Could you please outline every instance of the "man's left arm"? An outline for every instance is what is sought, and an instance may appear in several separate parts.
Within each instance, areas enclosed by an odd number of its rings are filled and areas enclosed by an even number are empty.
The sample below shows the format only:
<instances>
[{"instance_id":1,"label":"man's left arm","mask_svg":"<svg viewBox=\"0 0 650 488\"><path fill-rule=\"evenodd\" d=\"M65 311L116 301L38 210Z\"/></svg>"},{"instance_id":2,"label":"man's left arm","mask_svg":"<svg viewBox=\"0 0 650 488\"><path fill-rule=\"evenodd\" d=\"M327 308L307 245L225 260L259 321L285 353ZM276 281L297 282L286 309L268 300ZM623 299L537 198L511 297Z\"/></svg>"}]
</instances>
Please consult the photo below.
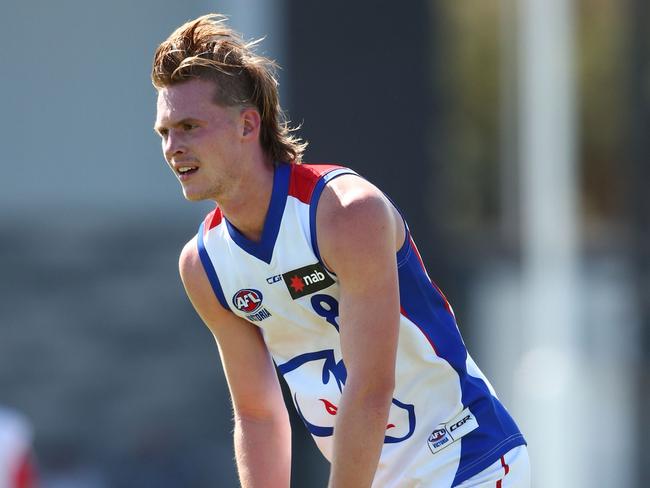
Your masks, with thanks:
<instances>
[{"instance_id":1,"label":"man's left arm","mask_svg":"<svg viewBox=\"0 0 650 488\"><path fill-rule=\"evenodd\" d=\"M317 217L317 229L319 246L323 260L338 276L340 289L339 319L341 348L347 371L347 377L338 409L334 432L334 446L329 488L370 487L376 471L384 440L395 381L395 364L400 314L396 252L404 237L403 223L396 210L375 187L355 176L341 176L330 183L321 197Z\"/></svg>"}]
</instances>

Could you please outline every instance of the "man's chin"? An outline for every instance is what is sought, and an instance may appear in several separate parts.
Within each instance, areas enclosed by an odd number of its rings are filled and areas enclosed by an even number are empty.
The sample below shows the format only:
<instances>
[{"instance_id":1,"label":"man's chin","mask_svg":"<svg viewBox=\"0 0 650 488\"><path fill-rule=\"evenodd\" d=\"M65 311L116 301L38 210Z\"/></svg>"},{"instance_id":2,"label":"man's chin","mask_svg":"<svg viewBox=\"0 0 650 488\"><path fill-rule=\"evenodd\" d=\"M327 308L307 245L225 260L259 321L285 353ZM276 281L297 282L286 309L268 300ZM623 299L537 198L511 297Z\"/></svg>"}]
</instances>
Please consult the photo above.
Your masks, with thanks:
<instances>
[{"instance_id":1,"label":"man's chin","mask_svg":"<svg viewBox=\"0 0 650 488\"><path fill-rule=\"evenodd\" d=\"M196 202L206 200L207 198L205 195L197 193L190 192L184 189L183 194L184 198L189 201Z\"/></svg>"},{"instance_id":2,"label":"man's chin","mask_svg":"<svg viewBox=\"0 0 650 488\"><path fill-rule=\"evenodd\" d=\"M205 200L215 201L218 199L218 195L222 194L218 188L198 188L194 189L190 186L183 186L182 190L184 198L188 201L194 202L207 201Z\"/></svg>"}]
</instances>

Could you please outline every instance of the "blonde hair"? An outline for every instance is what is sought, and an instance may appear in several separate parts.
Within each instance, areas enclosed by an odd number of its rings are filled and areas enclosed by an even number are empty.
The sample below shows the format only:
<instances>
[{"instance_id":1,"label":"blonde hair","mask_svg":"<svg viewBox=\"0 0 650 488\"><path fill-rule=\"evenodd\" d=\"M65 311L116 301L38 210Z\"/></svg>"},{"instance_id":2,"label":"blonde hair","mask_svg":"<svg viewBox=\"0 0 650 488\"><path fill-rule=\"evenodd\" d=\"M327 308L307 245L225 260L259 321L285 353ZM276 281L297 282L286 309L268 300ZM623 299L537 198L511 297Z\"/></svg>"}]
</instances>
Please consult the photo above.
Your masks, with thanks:
<instances>
[{"instance_id":1,"label":"blonde hair","mask_svg":"<svg viewBox=\"0 0 650 488\"><path fill-rule=\"evenodd\" d=\"M175 30L156 50L153 63L152 76L153 85L158 89L193 79L211 80L216 84L215 103L224 106L250 106L257 109L261 117L260 143L265 152L275 163L282 162L300 163L307 144L294 134L280 106L276 73L277 65L270 59L255 53L254 48L260 41L245 42L241 36L226 25L227 17L217 14L208 14L186 23Z\"/></svg>"}]
</instances>

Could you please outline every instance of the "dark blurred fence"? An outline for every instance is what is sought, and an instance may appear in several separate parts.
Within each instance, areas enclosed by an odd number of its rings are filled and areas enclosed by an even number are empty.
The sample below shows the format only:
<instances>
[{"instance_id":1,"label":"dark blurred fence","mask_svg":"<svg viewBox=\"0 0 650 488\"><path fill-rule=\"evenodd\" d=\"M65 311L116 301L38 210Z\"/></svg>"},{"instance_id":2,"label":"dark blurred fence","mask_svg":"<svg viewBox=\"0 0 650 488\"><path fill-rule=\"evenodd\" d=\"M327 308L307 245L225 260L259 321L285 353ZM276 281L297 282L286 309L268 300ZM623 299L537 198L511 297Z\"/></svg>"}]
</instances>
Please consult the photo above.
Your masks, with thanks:
<instances>
[{"instance_id":1,"label":"dark blurred fence","mask_svg":"<svg viewBox=\"0 0 650 488\"><path fill-rule=\"evenodd\" d=\"M2 295L0 357L1 401L18 407L32 419L36 432L36 450L45 483L58 480L59 486L155 486L159 487L235 485L227 434L231 428L229 400L212 338L196 317L184 295L176 270L177 254L193 223L155 221L149 216L116 220L99 214L66 220L45 215L26 221L4 221L0 229L0 291Z\"/></svg>"},{"instance_id":2,"label":"dark blurred fence","mask_svg":"<svg viewBox=\"0 0 650 488\"><path fill-rule=\"evenodd\" d=\"M642 336L643 352L640 366L639 402L637 423L642 427L638 438L643 442L650 434L650 425L646 414L650 407L650 378L647 373L650 369L650 192L648 188L650 181L650 39L648 27L650 23L650 4L643 0L630 0L627 4L631 27L629 33L630 59L628 77L629 87L627 100L629 113L629 160L631 164L624 166L623 175L627 189L626 210L630 218L626 223L630 225L632 238L632 252L636 277L636 289L642 328ZM650 476L650 453L641 445L637 452L637 459L639 486L644 486Z\"/></svg>"}]
</instances>

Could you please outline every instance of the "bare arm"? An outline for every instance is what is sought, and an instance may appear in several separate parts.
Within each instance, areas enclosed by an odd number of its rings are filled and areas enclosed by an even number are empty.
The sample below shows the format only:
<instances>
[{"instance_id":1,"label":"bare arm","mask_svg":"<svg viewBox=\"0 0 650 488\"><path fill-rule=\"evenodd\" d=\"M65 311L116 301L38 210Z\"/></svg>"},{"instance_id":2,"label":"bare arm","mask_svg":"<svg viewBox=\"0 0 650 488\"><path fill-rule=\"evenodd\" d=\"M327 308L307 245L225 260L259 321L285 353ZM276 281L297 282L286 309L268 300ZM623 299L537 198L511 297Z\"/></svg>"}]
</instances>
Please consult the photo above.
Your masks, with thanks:
<instances>
[{"instance_id":1,"label":"bare arm","mask_svg":"<svg viewBox=\"0 0 650 488\"><path fill-rule=\"evenodd\" d=\"M330 480L330 488L361 488L371 486L382 448L394 386L395 364L399 322L399 294L395 252L404 235L401 219L394 208L376 188L355 176L343 176L334 180L322 196L317 216L317 227L320 250L324 261L338 275L340 288L340 337L343 357L348 373L338 411L334 433L334 449Z\"/></svg>"},{"instance_id":2,"label":"bare arm","mask_svg":"<svg viewBox=\"0 0 650 488\"><path fill-rule=\"evenodd\" d=\"M183 248L179 264L181 277L188 295L197 312L211 331L217 343L223 367L229 387L234 413L234 439L236 460L241 484L243 488L288 488L290 480L291 448L291 437L288 416L275 370L271 358L258 328L224 309L216 298L199 258L195 238Z\"/></svg>"}]
</instances>

